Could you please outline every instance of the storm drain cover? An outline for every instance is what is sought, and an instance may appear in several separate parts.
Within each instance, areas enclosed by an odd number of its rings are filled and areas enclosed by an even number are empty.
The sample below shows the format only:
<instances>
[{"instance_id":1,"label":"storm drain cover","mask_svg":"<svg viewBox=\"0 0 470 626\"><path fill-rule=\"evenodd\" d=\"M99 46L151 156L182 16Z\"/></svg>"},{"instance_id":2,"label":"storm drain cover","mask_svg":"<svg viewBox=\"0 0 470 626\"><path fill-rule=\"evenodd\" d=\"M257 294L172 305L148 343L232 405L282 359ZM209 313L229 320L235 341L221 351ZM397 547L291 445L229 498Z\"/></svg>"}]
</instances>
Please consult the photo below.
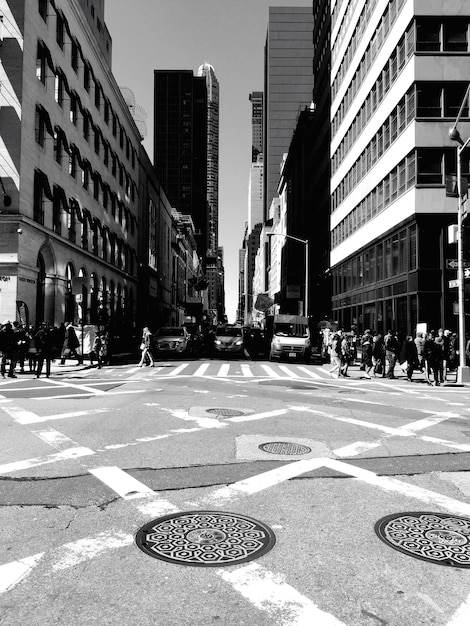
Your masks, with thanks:
<instances>
[{"instance_id":1,"label":"storm drain cover","mask_svg":"<svg viewBox=\"0 0 470 626\"><path fill-rule=\"evenodd\" d=\"M437 513L425 512L405 512L384 517L375 524L375 531L379 538L391 547L410 556L435 563L462 568L470 568L470 519L462 517Z\"/></svg>"},{"instance_id":2,"label":"storm drain cover","mask_svg":"<svg viewBox=\"0 0 470 626\"><path fill-rule=\"evenodd\" d=\"M276 538L273 531L260 521L234 513L211 511L193 511L168 515L149 522L138 531L135 538L137 546L148 555L167 562L193 566L212 567L237 564L253 560L270 551L275 544Z\"/></svg>"},{"instance_id":3,"label":"storm drain cover","mask_svg":"<svg viewBox=\"0 0 470 626\"><path fill-rule=\"evenodd\" d=\"M305 445L289 442L267 442L269 443L264 443L258 446L260 450L271 454L282 455L302 455L307 454L311 452L311 448Z\"/></svg>"},{"instance_id":4,"label":"storm drain cover","mask_svg":"<svg viewBox=\"0 0 470 626\"><path fill-rule=\"evenodd\" d=\"M245 414L243 413L245 412L234 409L228 408L211 408L206 410L207 413L214 414L220 416L226 417L233 416L241 416Z\"/></svg>"}]
</instances>

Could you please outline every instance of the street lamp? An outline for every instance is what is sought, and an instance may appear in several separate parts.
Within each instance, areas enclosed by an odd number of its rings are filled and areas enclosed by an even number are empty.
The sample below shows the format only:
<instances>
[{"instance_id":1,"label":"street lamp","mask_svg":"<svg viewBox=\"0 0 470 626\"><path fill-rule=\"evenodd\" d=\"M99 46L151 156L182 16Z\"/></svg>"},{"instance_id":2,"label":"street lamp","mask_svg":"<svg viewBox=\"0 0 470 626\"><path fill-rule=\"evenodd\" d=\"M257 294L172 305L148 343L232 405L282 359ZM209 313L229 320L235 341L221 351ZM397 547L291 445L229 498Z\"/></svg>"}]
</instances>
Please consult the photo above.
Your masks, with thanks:
<instances>
[{"instance_id":1,"label":"street lamp","mask_svg":"<svg viewBox=\"0 0 470 626\"><path fill-rule=\"evenodd\" d=\"M470 137L464 142L461 137L457 127L459 121L470 91L470 84L469 84L460 110L456 120L453 126L449 131L449 138L458 143L457 150L457 174L458 208L457 237L458 249L457 255L458 265L458 272L457 276L458 284L458 311L459 329L458 333L459 343L459 364L457 372L457 382L461 383L470 381L470 369L466 364L465 341L466 339L465 332L464 267L464 252L463 248L464 238L463 220L464 208L461 159L462 153L470 142Z\"/></svg>"},{"instance_id":2,"label":"street lamp","mask_svg":"<svg viewBox=\"0 0 470 626\"><path fill-rule=\"evenodd\" d=\"M308 299L309 265L309 244L308 240L282 233L268 233L267 236L270 237L277 236L284 237L296 241L305 245L305 283L304 306L304 316L308 319Z\"/></svg>"}]
</instances>

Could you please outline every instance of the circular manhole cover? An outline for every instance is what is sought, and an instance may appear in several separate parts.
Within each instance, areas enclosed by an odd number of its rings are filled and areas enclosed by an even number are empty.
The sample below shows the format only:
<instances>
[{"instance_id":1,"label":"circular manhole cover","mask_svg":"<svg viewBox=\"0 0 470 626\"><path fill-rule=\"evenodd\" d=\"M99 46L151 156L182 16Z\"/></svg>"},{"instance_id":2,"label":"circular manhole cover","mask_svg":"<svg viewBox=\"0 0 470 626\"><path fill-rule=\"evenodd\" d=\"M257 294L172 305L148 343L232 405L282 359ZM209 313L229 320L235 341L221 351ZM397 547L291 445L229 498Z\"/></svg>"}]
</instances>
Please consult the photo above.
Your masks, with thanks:
<instances>
[{"instance_id":1,"label":"circular manhole cover","mask_svg":"<svg viewBox=\"0 0 470 626\"><path fill-rule=\"evenodd\" d=\"M264 443L258 446L260 450L261 450L270 454L283 455L302 455L307 454L311 452L311 448L305 445L289 442L267 442L269 443Z\"/></svg>"},{"instance_id":2,"label":"circular manhole cover","mask_svg":"<svg viewBox=\"0 0 470 626\"><path fill-rule=\"evenodd\" d=\"M164 561L186 565L211 567L237 564L253 560L265 554L275 545L276 539L273 531L260 521L238 514L213 511L194 511L168 515L149 522L138 531L135 538L137 546L148 555Z\"/></svg>"},{"instance_id":3,"label":"circular manhole cover","mask_svg":"<svg viewBox=\"0 0 470 626\"><path fill-rule=\"evenodd\" d=\"M375 531L379 538L392 548L413 557L439 564L463 568L470 568L470 519L462 517L437 513L425 512L406 512L387 516L379 520L375 525Z\"/></svg>"},{"instance_id":4,"label":"circular manhole cover","mask_svg":"<svg viewBox=\"0 0 470 626\"><path fill-rule=\"evenodd\" d=\"M225 417L232 416L240 416L244 415L244 412L239 410L228 408L211 408L206 410L207 413Z\"/></svg>"}]
</instances>

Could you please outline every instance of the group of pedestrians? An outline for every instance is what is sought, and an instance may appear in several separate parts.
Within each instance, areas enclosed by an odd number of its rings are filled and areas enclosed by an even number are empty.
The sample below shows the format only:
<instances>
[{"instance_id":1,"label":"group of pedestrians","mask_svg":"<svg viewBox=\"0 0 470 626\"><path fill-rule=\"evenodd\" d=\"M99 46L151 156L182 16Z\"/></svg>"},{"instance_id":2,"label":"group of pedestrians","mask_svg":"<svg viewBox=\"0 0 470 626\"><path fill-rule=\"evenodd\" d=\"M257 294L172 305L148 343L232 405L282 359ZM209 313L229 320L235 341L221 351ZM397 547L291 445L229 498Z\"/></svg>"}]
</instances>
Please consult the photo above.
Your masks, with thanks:
<instances>
[{"instance_id":1,"label":"group of pedestrians","mask_svg":"<svg viewBox=\"0 0 470 626\"><path fill-rule=\"evenodd\" d=\"M27 372L26 367L39 378L45 368L46 377L50 377L52 360L60 358L60 364L64 365L66 359L76 358L78 364L83 363L83 354L79 353L80 342L71 321L58 327L53 327L46 322L42 322L37 330L32 326L21 325L18 321L11 322L7 320L0 325L0 372L2 377L17 378L17 373L23 374ZM106 333L97 331L94 336L91 347L88 352L91 365L95 359L99 369L106 360L108 352L108 342Z\"/></svg>"},{"instance_id":2,"label":"group of pedestrians","mask_svg":"<svg viewBox=\"0 0 470 626\"><path fill-rule=\"evenodd\" d=\"M424 374L425 381L430 385L438 386L447 380L447 373L458 366L458 354L457 335L449 330L440 328L437 332L417 332L415 338L407 334L401 341L394 330L389 330L383 337L381 333L372 333L371 329L366 329L362 336L357 337L352 333L347 333L339 329L331 333L329 345L329 356L332 366L329 373L332 378L349 377L348 370L349 366L356 362L357 345L361 348L360 368L361 378L384 377L395 380L398 367L405 375L407 380L411 382L415 370ZM466 347L467 359L470 359L470 340L467 339Z\"/></svg>"}]
</instances>

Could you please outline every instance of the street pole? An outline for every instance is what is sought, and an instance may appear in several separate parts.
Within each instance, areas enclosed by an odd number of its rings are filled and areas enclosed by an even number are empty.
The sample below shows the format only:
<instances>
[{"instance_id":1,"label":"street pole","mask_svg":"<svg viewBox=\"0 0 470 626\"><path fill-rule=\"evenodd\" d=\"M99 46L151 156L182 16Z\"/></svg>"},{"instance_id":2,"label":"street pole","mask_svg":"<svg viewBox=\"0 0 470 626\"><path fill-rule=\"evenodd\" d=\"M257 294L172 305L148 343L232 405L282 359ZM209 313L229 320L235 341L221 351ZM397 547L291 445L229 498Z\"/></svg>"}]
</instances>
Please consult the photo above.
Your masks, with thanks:
<instances>
[{"instance_id":1,"label":"street pole","mask_svg":"<svg viewBox=\"0 0 470 626\"><path fill-rule=\"evenodd\" d=\"M458 288L458 321L459 365L457 371L457 383L470 382L470 368L466 364L466 356L465 347L466 343L465 324L465 295L464 252L464 229L463 225L464 205L463 194L461 157L463 151L470 142L470 138L464 142L461 137L455 125L449 130L449 137L458 143L457 150L457 182L458 198L457 247L458 245L457 254L458 268L457 272Z\"/></svg>"}]
</instances>

